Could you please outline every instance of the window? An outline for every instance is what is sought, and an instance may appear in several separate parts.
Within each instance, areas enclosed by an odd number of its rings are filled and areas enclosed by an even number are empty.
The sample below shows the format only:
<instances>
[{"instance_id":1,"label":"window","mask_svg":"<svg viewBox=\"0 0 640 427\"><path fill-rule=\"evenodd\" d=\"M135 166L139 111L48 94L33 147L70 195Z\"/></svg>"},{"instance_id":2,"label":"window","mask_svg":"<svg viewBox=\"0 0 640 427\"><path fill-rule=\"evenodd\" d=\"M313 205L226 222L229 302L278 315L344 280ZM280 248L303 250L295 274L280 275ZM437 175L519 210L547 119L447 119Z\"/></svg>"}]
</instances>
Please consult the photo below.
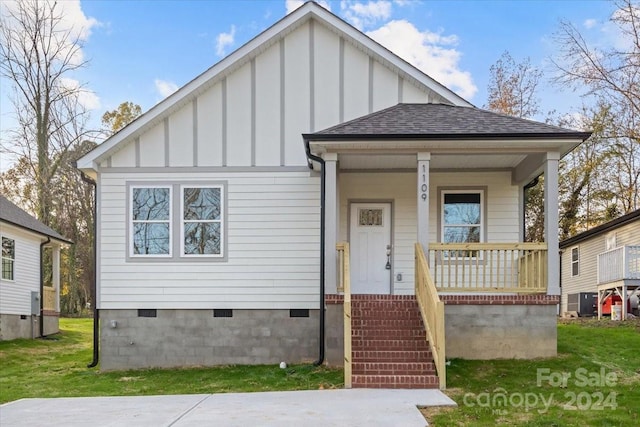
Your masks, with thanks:
<instances>
[{"instance_id":1,"label":"window","mask_svg":"<svg viewBox=\"0 0 640 427\"><path fill-rule=\"evenodd\" d=\"M484 215L483 211L484 205L484 190L470 190L444 190L440 192L440 200L441 204L440 213L440 239L442 243L456 244L457 243L477 243L484 240ZM478 251L458 250L453 251L443 251L443 257L464 258L478 257Z\"/></svg>"},{"instance_id":2,"label":"window","mask_svg":"<svg viewBox=\"0 0 640 427\"><path fill-rule=\"evenodd\" d=\"M226 182L222 181L196 183L187 181L168 184L158 184L151 182L138 182L128 184L128 196L127 260L138 262L161 262L166 260L191 262L206 261L225 262L226 258L225 210Z\"/></svg>"},{"instance_id":3,"label":"window","mask_svg":"<svg viewBox=\"0 0 640 427\"><path fill-rule=\"evenodd\" d=\"M15 261L15 240L10 238L2 237L2 279L7 280L14 281Z\"/></svg>"},{"instance_id":4,"label":"window","mask_svg":"<svg viewBox=\"0 0 640 427\"><path fill-rule=\"evenodd\" d=\"M442 239L442 243L475 243L483 241L483 216L482 211L483 199L483 195L482 191L442 191L442 213L441 220L442 228L441 232Z\"/></svg>"},{"instance_id":5,"label":"window","mask_svg":"<svg viewBox=\"0 0 640 427\"><path fill-rule=\"evenodd\" d=\"M606 251L608 251L616 248L617 246L616 238L616 234L617 233L613 232L606 235Z\"/></svg>"},{"instance_id":6,"label":"window","mask_svg":"<svg viewBox=\"0 0 640 427\"><path fill-rule=\"evenodd\" d=\"M222 222L223 218L222 193L222 187L208 187L182 186L182 225L181 229L182 235L182 255L187 257L196 256L221 256L223 243Z\"/></svg>"},{"instance_id":7,"label":"window","mask_svg":"<svg viewBox=\"0 0 640 427\"><path fill-rule=\"evenodd\" d=\"M171 187L132 187L131 193L132 243L131 256L171 256Z\"/></svg>"},{"instance_id":8,"label":"window","mask_svg":"<svg viewBox=\"0 0 640 427\"><path fill-rule=\"evenodd\" d=\"M575 247L571 249L571 273L572 277L580 275L579 274L579 247Z\"/></svg>"}]
</instances>

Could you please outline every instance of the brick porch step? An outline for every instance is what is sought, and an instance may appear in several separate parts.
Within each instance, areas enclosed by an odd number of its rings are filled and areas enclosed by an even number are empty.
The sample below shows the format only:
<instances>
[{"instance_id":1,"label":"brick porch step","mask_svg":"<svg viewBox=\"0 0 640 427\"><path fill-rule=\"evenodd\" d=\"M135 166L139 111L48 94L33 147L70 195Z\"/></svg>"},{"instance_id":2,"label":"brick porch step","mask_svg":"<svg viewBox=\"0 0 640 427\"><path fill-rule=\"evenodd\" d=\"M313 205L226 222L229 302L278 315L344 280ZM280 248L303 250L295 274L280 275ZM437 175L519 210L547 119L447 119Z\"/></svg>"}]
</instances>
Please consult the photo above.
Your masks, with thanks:
<instances>
[{"instance_id":1,"label":"brick porch step","mask_svg":"<svg viewBox=\"0 0 640 427\"><path fill-rule=\"evenodd\" d=\"M438 388L438 377L434 375L357 375L353 374L352 377L352 387L357 388L385 388L408 389L421 389Z\"/></svg>"},{"instance_id":2,"label":"brick porch step","mask_svg":"<svg viewBox=\"0 0 640 427\"><path fill-rule=\"evenodd\" d=\"M361 388L437 388L439 384L432 355L426 337L426 332L416 300L412 296L366 295L354 295L352 301L352 387Z\"/></svg>"}]
</instances>

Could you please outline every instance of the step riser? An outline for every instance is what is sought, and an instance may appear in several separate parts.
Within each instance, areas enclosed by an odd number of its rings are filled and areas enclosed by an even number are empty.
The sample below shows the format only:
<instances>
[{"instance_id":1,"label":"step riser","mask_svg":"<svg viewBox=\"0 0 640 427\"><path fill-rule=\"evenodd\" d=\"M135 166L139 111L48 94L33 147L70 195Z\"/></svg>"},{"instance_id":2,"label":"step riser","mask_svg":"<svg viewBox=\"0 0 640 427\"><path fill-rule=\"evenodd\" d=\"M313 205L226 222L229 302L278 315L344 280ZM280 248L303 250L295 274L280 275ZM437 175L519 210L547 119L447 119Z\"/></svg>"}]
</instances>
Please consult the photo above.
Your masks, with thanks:
<instances>
[{"instance_id":1,"label":"step riser","mask_svg":"<svg viewBox=\"0 0 640 427\"><path fill-rule=\"evenodd\" d=\"M385 296L357 295L352 302L352 388L416 388L420 389L437 388L439 384L421 315L414 297L402 296Z\"/></svg>"}]
</instances>

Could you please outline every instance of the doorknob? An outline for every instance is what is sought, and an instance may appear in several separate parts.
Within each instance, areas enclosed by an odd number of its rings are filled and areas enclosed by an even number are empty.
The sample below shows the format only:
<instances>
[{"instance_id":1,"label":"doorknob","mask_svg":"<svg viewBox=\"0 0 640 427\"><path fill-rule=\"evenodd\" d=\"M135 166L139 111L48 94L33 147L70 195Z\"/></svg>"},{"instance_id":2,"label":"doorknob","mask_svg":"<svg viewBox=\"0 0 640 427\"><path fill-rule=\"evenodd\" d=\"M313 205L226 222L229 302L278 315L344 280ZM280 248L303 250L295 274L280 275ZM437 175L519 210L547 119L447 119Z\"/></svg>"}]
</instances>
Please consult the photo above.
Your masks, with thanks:
<instances>
[{"instance_id":1,"label":"doorknob","mask_svg":"<svg viewBox=\"0 0 640 427\"><path fill-rule=\"evenodd\" d=\"M391 245L387 245L386 249L387 261L385 267L386 270L390 270L391 268L390 260L391 252Z\"/></svg>"}]
</instances>

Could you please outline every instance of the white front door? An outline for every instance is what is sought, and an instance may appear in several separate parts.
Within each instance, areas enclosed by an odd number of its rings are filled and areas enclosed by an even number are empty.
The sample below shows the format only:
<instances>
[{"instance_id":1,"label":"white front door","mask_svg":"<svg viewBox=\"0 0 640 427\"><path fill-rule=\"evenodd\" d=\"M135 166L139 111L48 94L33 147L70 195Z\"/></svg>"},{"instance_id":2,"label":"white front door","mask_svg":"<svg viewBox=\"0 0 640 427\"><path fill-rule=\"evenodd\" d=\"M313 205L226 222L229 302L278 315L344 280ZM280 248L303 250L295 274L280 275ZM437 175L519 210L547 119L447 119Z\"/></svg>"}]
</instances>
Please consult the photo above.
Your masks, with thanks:
<instances>
[{"instance_id":1,"label":"white front door","mask_svg":"<svg viewBox=\"0 0 640 427\"><path fill-rule=\"evenodd\" d=\"M352 203L350 210L350 243L351 293L356 294L391 294L391 256L392 252L391 243L391 203Z\"/></svg>"}]
</instances>

